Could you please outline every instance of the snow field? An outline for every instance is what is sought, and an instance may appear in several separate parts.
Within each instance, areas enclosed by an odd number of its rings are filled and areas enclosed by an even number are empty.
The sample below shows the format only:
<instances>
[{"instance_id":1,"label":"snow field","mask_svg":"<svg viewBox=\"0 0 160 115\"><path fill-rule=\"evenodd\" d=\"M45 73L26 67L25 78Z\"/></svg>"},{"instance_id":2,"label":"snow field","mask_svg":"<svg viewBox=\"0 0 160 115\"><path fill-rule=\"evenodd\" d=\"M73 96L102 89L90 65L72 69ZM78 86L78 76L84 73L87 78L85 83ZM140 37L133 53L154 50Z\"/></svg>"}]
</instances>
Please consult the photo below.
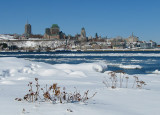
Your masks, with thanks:
<instances>
[{"instance_id":1,"label":"snow field","mask_svg":"<svg viewBox=\"0 0 160 115\"><path fill-rule=\"evenodd\" d=\"M54 115L52 114L61 115L71 115L69 114L78 115L82 115L80 114L89 115L87 114L98 115L150 115L154 113L154 115L159 115L160 111L159 109L160 105L160 84L160 77L156 74L140 75L136 75L141 80L145 81L147 84L144 89L138 89L134 88L134 89L131 88L133 84L134 80L133 76L127 75L125 76L129 76L128 85L129 88L125 88L125 79L123 83L123 88L118 88L114 89L108 88L102 83L105 77L109 79L108 71L103 71L107 69L107 65L102 63L92 63L86 64L88 63L78 64L63 64L49 65L49 64L27 61L23 59L13 58L0 58L0 64L1 62L0 71L0 103L1 101L0 110L1 115L21 115L25 114L30 115ZM56 82L61 88L66 87L67 92L71 92L75 91L74 87L76 87L78 91L82 93L88 89L90 97L93 93L98 92L95 96L86 103L79 103L53 104L49 102L43 102L29 103L24 101L20 102L13 100L16 98L22 98L29 91L27 85L29 81L34 81L35 77L39 78L39 83L43 88L46 84L51 85ZM70 109L74 112L68 112L67 109ZM22 113L23 108L25 109L25 113Z\"/></svg>"}]
</instances>

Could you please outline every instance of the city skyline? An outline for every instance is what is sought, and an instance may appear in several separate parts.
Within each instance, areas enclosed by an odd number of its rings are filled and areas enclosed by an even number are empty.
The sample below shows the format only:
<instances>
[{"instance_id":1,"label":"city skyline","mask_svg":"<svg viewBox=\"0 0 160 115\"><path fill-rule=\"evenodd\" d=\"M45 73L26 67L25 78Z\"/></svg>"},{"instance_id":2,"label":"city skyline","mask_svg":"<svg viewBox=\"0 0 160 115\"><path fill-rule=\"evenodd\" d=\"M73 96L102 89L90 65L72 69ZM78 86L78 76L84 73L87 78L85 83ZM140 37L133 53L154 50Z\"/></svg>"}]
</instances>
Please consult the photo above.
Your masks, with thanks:
<instances>
[{"instance_id":1,"label":"city skyline","mask_svg":"<svg viewBox=\"0 0 160 115\"><path fill-rule=\"evenodd\" d=\"M160 16L158 16L160 9L159 7L160 3L158 0L150 1L152 0L136 0L132 1L124 0L119 1L117 0L92 0L94 1L88 0L57 0L51 1L53 0L48 0L44 1L40 0L31 1L31 0L26 1L16 0L13 1L9 0L2 0L1 3L0 12L1 16L0 21L0 34L8 34L12 33L24 34L24 25L26 24L27 18L32 26L32 34L44 34L45 28L55 23L59 25L61 30L67 35L69 34L74 35L81 32L80 31L83 26L86 31L87 36L95 36L95 32L104 37L107 36L110 38L118 36L121 36L125 38L131 35L132 32L142 40L147 40L145 41L153 40L160 43L160 33L159 35L160 26L159 19L160 21Z\"/></svg>"}]
</instances>

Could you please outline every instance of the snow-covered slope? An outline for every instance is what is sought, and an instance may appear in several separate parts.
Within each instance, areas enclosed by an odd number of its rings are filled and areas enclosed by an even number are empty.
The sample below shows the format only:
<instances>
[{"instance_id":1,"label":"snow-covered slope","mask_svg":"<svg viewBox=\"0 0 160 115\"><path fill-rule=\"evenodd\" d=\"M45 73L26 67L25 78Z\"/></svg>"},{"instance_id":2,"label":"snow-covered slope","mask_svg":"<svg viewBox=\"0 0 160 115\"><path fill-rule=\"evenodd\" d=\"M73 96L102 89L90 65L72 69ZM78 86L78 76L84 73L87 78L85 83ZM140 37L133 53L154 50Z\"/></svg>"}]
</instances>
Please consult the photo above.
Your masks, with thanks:
<instances>
[{"instance_id":1,"label":"snow-covered slope","mask_svg":"<svg viewBox=\"0 0 160 115\"><path fill-rule=\"evenodd\" d=\"M130 77L128 85L129 88L125 88L125 81L123 85L123 88L119 88L113 89L105 87L105 86L102 82L104 79L104 77L109 77L108 72L109 71L103 72L107 67L107 66L101 63L77 64L61 64L51 65L43 63L33 62L21 59L15 58L0 58L0 92L0 115L20 115L24 114L33 115L66 115L70 114L75 115L121 115L149 115L153 114L155 115L159 115L160 111L160 79L159 75L155 74L145 75L137 75L140 79L144 80L147 84L144 89L131 88L134 80L133 77L134 76L126 75ZM83 102L77 103L53 104L49 102L43 102L29 103L24 101L22 102L15 101L14 99L18 97L21 98L29 91L27 85L29 81L34 81L35 76L39 78L39 82L43 88L47 84L57 83L61 87L66 87L68 92L72 92L76 89L73 88L76 87L78 91L83 92L89 89L89 95L91 95L95 92L98 92L95 96L86 103L81 103ZM67 109L70 109L74 112L68 112ZM23 108L25 109L25 113L22 113Z\"/></svg>"},{"instance_id":2,"label":"snow-covered slope","mask_svg":"<svg viewBox=\"0 0 160 115\"><path fill-rule=\"evenodd\" d=\"M0 34L0 40L13 40L13 36L8 35Z\"/></svg>"}]
</instances>

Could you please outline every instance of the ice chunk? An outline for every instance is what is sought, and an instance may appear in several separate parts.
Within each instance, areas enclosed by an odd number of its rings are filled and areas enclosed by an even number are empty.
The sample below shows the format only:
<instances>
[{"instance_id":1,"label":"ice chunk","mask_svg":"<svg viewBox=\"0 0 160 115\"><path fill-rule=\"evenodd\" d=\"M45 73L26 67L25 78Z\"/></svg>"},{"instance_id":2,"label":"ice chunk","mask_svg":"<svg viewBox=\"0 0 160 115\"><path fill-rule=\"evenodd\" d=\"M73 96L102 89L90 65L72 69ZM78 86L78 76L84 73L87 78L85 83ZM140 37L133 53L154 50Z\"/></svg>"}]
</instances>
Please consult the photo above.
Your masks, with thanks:
<instances>
[{"instance_id":1,"label":"ice chunk","mask_svg":"<svg viewBox=\"0 0 160 115\"><path fill-rule=\"evenodd\" d=\"M120 64L119 66L120 68L129 69L140 69L143 68L139 65L124 65Z\"/></svg>"}]
</instances>

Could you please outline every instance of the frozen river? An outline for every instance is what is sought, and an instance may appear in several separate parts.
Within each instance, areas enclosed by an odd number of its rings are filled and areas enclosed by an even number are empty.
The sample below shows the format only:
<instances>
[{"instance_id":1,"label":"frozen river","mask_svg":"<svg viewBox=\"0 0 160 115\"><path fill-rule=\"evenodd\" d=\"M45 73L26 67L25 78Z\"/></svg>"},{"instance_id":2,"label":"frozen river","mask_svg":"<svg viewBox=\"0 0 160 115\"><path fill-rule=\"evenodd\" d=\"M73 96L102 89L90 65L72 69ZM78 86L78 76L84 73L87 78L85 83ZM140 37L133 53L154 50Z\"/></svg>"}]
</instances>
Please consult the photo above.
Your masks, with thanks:
<instances>
[{"instance_id":1,"label":"frozen river","mask_svg":"<svg viewBox=\"0 0 160 115\"><path fill-rule=\"evenodd\" d=\"M158 51L153 51L149 52L149 51L144 52L144 51L135 52L131 51L121 52L116 52L110 51L112 52L2 52L0 53L0 57L11 57L24 58L28 60L40 62L43 62L51 64L71 64L90 63L102 63L107 65L108 66L107 70L112 70L110 71L119 70L124 70L126 73L131 74L146 74L154 72L160 70L160 52Z\"/></svg>"}]
</instances>

